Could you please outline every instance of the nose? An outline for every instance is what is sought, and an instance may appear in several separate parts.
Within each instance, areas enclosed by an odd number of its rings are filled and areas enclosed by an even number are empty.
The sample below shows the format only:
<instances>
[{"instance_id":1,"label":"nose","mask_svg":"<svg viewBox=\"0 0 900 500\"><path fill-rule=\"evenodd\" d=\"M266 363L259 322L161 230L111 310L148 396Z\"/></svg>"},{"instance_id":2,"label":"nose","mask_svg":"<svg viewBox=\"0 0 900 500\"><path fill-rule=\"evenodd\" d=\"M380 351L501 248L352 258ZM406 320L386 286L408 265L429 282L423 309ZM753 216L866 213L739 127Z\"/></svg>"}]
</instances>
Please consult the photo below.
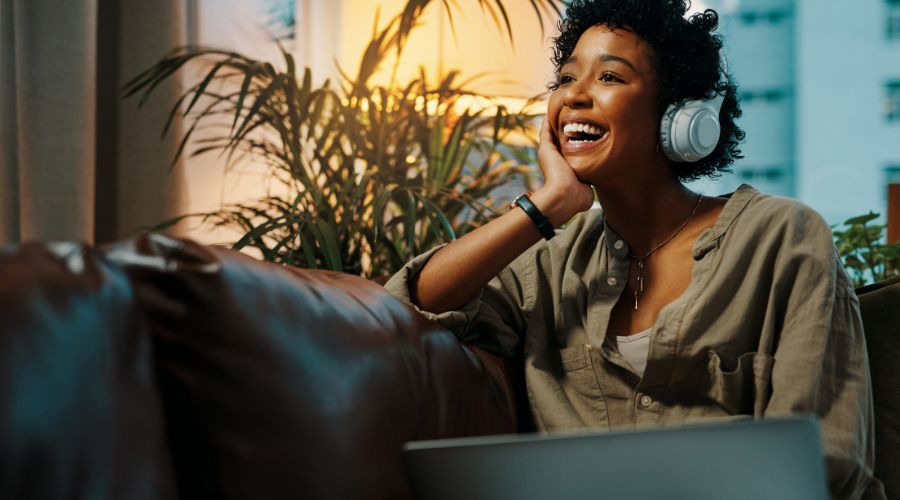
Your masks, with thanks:
<instances>
[{"instance_id":1,"label":"nose","mask_svg":"<svg viewBox=\"0 0 900 500\"><path fill-rule=\"evenodd\" d=\"M564 105L571 109L582 109L591 107L591 98L587 93L585 87L581 81L576 81L566 87L564 97Z\"/></svg>"}]
</instances>

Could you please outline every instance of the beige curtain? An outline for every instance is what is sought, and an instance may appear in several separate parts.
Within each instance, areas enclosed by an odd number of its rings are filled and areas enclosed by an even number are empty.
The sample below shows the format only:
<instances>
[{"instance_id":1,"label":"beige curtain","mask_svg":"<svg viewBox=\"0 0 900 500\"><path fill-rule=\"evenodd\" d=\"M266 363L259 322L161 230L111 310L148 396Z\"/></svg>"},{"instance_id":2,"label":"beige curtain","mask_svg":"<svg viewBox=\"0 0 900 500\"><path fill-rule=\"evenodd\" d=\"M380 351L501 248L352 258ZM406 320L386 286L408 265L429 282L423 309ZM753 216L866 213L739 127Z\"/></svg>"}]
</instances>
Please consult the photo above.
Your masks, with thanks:
<instances>
[{"instance_id":1,"label":"beige curtain","mask_svg":"<svg viewBox=\"0 0 900 500\"><path fill-rule=\"evenodd\" d=\"M185 43L185 0L0 0L0 199L0 243L40 240L80 240L97 244L130 236L179 213L184 204L182 165L170 166L180 130L164 141L159 138L167 113L177 96L176 80L167 88L160 89L139 112L136 100L121 101L121 85L174 47Z\"/></svg>"}]
</instances>

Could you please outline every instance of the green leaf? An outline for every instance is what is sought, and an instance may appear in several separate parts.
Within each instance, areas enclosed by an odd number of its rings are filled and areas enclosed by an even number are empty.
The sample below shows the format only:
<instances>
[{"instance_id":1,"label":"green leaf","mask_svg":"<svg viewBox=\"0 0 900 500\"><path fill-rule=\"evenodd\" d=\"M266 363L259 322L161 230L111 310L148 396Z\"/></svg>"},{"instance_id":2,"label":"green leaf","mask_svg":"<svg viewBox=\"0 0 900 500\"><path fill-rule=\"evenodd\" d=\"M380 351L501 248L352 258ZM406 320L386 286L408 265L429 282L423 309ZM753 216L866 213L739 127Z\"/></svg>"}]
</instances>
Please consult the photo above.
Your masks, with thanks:
<instances>
[{"instance_id":1,"label":"green leaf","mask_svg":"<svg viewBox=\"0 0 900 500\"><path fill-rule=\"evenodd\" d=\"M309 225L319 239L327 268L336 271L343 272L344 269L338 243L337 234L334 227L330 222L320 219Z\"/></svg>"},{"instance_id":2,"label":"green leaf","mask_svg":"<svg viewBox=\"0 0 900 500\"><path fill-rule=\"evenodd\" d=\"M276 78L266 87L264 91L255 97L253 105L246 114L240 128L234 133L232 142L240 141L245 136L245 132L252 121L263 106L268 104L270 98L277 90L281 89L281 79Z\"/></svg>"},{"instance_id":3,"label":"green leaf","mask_svg":"<svg viewBox=\"0 0 900 500\"><path fill-rule=\"evenodd\" d=\"M241 113L243 110L243 104L249 94L251 85L252 85L254 78L259 71L261 64L257 63L249 67L245 73L242 85L238 94L238 99L235 108L235 114L232 125L232 130L236 127L241 117ZM256 100L259 100L257 96Z\"/></svg>"},{"instance_id":4,"label":"green leaf","mask_svg":"<svg viewBox=\"0 0 900 500\"><path fill-rule=\"evenodd\" d=\"M438 206L427 198L422 198L422 201L425 208L430 211L432 218L438 222L450 240L456 240L456 234L450 222Z\"/></svg>"},{"instance_id":5,"label":"green leaf","mask_svg":"<svg viewBox=\"0 0 900 500\"><path fill-rule=\"evenodd\" d=\"M503 18L507 33L509 37L510 45L514 47L514 42L512 29L510 20L507 12L502 0L496 0L497 7L501 14Z\"/></svg>"},{"instance_id":6,"label":"green leaf","mask_svg":"<svg viewBox=\"0 0 900 500\"><path fill-rule=\"evenodd\" d=\"M194 96L182 116L187 116L202 95L204 95L205 91L220 69L232 61L230 58L216 63L211 70L207 74L201 83L196 88L194 91Z\"/></svg>"},{"instance_id":7,"label":"green leaf","mask_svg":"<svg viewBox=\"0 0 900 500\"><path fill-rule=\"evenodd\" d=\"M417 253L416 238L416 223L418 219L417 204L415 197L411 192L407 192L407 202L406 221L405 228L407 240L406 244L407 248L411 255Z\"/></svg>"},{"instance_id":8,"label":"green leaf","mask_svg":"<svg viewBox=\"0 0 900 500\"><path fill-rule=\"evenodd\" d=\"M878 218L881 215L870 211L869 213L865 215L857 216L847 220L844 224L847 225L862 225L872 221Z\"/></svg>"}]
</instances>

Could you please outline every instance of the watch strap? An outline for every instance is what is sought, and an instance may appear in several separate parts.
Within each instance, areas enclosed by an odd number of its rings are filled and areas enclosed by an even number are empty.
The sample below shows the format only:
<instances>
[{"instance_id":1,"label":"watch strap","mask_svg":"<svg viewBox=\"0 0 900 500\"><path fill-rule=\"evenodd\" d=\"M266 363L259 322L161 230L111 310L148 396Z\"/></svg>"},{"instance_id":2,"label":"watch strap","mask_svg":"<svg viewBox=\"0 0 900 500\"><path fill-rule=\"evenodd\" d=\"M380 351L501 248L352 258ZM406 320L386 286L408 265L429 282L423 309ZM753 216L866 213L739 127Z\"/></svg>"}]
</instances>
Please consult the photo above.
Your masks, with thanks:
<instances>
[{"instance_id":1,"label":"watch strap","mask_svg":"<svg viewBox=\"0 0 900 500\"><path fill-rule=\"evenodd\" d=\"M555 232L551 222L533 203L530 199L527 193L523 193L514 200L513 204L521 208L527 214L543 237L548 241L555 236Z\"/></svg>"}]
</instances>

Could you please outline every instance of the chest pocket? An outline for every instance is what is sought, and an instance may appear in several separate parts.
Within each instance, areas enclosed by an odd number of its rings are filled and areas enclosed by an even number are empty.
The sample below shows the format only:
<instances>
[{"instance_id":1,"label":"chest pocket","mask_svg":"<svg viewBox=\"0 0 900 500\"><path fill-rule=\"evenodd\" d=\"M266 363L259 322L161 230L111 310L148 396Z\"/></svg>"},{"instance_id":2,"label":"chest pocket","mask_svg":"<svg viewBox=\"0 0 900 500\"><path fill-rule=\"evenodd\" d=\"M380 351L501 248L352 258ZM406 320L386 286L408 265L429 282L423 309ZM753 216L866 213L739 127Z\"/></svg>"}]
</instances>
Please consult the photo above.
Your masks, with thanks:
<instances>
[{"instance_id":1,"label":"chest pocket","mask_svg":"<svg viewBox=\"0 0 900 500\"><path fill-rule=\"evenodd\" d=\"M723 366L724 362L716 352L710 350L708 356L708 370L704 392L710 401L730 415L745 414L762 415L771 392L771 373L774 362L774 358L764 353L752 352L745 353L738 357L736 363L733 367Z\"/></svg>"},{"instance_id":2,"label":"chest pocket","mask_svg":"<svg viewBox=\"0 0 900 500\"><path fill-rule=\"evenodd\" d=\"M577 407L579 399L592 407L597 401L602 401L602 394L594 368L591 350L586 344L575 344L561 348L559 352L562 368L561 378L559 379L560 387Z\"/></svg>"},{"instance_id":3,"label":"chest pocket","mask_svg":"<svg viewBox=\"0 0 900 500\"><path fill-rule=\"evenodd\" d=\"M607 412L604 399L595 375L590 353L584 342L572 341L562 347L552 341L556 337L543 329L534 329L537 335L525 341L525 372L531 406L540 428L547 431L608 426ZM538 340L540 334L546 335Z\"/></svg>"},{"instance_id":4,"label":"chest pocket","mask_svg":"<svg viewBox=\"0 0 900 500\"><path fill-rule=\"evenodd\" d=\"M589 366L591 362L589 356L589 350L586 344L577 344L564 347L559 350L562 368L566 374L580 371Z\"/></svg>"}]
</instances>

